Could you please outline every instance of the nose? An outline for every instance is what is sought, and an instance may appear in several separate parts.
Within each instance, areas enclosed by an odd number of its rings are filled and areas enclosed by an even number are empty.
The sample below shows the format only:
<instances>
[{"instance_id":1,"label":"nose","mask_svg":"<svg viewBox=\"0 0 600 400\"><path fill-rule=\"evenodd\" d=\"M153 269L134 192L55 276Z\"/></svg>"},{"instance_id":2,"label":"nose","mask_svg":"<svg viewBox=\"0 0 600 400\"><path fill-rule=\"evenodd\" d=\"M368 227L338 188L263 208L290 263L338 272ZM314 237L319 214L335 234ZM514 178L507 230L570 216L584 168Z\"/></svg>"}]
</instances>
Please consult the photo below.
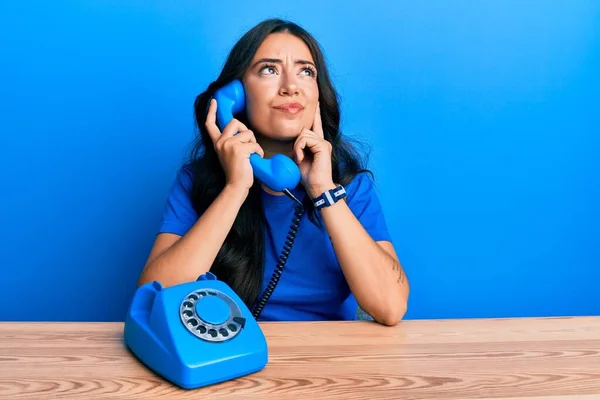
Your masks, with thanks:
<instances>
[{"instance_id":1,"label":"nose","mask_svg":"<svg viewBox=\"0 0 600 400\"><path fill-rule=\"evenodd\" d=\"M282 76L280 89L279 94L283 96L293 96L299 94L299 89L296 81L296 77L293 73L285 72L280 76Z\"/></svg>"}]
</instances>

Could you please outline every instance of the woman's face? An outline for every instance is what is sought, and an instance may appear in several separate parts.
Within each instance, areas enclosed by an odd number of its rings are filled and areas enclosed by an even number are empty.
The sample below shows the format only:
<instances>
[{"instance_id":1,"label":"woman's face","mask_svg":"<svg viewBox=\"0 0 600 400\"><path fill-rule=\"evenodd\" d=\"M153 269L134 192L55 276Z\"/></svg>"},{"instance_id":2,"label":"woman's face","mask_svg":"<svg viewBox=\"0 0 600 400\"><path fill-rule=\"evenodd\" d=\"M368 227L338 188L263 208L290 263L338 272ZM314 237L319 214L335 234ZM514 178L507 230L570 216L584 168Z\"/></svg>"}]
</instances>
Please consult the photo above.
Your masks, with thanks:
<instances>
[{"instance_id":1,"label":"woman's face","mask_svg":"<svg viewBox=\"0 0 600 400\"><path fill-rule=\"evenodd\" d=\"M281 141L292 141L301 133L302 129L312 127L319 96L317 81L317 72L311 52L302 39L287 33L275 33L268 36L259 47L243 78L243 82L246 94L246 108L250 124L255 130L266 138Z\"/></svg>"}]
</instances>

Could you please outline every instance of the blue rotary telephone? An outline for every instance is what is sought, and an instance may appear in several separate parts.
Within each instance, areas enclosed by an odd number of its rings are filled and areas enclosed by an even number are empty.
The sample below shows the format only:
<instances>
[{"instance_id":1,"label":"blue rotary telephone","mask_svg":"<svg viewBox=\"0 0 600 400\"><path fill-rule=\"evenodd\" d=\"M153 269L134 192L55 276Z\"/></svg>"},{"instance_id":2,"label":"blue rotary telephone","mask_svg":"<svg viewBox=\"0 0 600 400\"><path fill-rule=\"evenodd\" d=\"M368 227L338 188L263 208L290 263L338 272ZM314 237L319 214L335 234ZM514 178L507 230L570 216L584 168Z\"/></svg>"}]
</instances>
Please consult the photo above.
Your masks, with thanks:
<instances>
[{"instance_id":1,"label":"blue rotary telephone","mask_svg":"<svg viewBox=\"0 0 600 400\"><path fill-rule=\"evenodd\" d=\"M124 340L127 347L151 370L184 389L191 389L216 383L252 373L264 369L268 360L267 344L263 333L248 309L234 291L210 272L201 276L197 281L181 284L164 289L160 283L155 281L139 287L135 294L125 321Z\"/></svg>"},{"instance_id":2,"label":"blue rotary telephone","mask_svg":"<svg viewBox=\"0 0 600 400\"><path fill-rule=\"evenodd\" d=\"M255 176L272 190L282 191L297 202L291 228L273 275L264 292L251 311L228 285L209 272L200 276L197 281L185 283L166 288L156 281L140 286L135 293L124 323L124 342L134 355L151 370L184 389L193 389L236 378L262 370L268 362L268 350L265 337L257 322L259 315L277 285L295 238L303 211L302 203L290 192L299 183L301 176L296 164L285 155L276 155L269 159L263 159L256 153L249 157ZM245 96L242 84L238 79L215 92L217 103L217 122L221 129L238 113L245 109Z\"/></svg>"}]
</instances>

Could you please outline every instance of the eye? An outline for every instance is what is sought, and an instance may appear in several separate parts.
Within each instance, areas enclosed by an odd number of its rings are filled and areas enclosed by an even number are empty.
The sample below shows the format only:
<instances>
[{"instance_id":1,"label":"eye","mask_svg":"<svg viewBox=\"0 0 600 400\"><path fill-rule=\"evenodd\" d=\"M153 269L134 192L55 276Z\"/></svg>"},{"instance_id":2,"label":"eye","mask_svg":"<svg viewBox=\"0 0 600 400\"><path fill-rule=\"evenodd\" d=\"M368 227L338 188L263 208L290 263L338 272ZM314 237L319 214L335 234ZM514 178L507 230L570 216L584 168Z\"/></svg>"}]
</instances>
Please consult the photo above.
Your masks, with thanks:
<instances>
[{"instance_id":1,"label":"eye","mask_svg":"<svg viewBox=\"0 0 600 400\"><path fill-rule=\"evenodd\" d=\"M260 68L262 69L259 70L259 74L264 75L271 75L276 73L276 70L274 65L266 65Z\"/></svg>"},{"instance_id":2,"label":"eye","mask_svg":"<svg viewBox=\"0 0 600 400\"><path fill-rule=\"evenodd\" d=\"M316 71L313 67L309 66L306 67L301 70L301 73L305 75L305 76L314 77L316 76Z\"/></svg>"}]
</instances>

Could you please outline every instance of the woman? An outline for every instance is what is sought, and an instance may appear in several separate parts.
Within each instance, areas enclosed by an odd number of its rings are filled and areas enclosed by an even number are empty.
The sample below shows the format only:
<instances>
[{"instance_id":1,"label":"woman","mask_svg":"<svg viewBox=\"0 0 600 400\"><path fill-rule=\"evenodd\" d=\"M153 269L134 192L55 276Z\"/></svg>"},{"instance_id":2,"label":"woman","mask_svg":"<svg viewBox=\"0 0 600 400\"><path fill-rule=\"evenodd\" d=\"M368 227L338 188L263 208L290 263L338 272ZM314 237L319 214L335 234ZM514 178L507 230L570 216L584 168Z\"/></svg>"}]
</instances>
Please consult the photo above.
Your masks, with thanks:
<instances>
[{"instance_id":1,"label":"woman","mask_svg":"<svg viewBox=\"0 0 600 400\"><path fill-rule=\"evenodd\" d=\"M209 270L236 291L249 308L256 310L258 320L336 320L354 319L356 304L381 324L396 325L406 313L409 285L392 245L372 183L351 146L343 139L339 130L340 113L336 94L329 78L322 53L315 39L296 24L272 18L260 23L245 34L233 48L219 77L195 100L195 115L200 134L192 152L191 161L181 168L167 202L160 230L139 281L139 285L156 280L167 286L195 280ZM304 206L300 208L287 196L270 190L254 178L249 158L253 152L267 159L278 152L287 155L295 161L301 172L301 183L290 192ZM242 81L246 95L246 113L220 129L214 121L218 105L212 97L216 90L235 79ZM300 224L281 275L278 261L296 211ZM333 188L345 188L346 197L324 208L315 209L314 199ZM274 273L280 278L275 288L269 283Z\"/></svg>"}]
</instances>

